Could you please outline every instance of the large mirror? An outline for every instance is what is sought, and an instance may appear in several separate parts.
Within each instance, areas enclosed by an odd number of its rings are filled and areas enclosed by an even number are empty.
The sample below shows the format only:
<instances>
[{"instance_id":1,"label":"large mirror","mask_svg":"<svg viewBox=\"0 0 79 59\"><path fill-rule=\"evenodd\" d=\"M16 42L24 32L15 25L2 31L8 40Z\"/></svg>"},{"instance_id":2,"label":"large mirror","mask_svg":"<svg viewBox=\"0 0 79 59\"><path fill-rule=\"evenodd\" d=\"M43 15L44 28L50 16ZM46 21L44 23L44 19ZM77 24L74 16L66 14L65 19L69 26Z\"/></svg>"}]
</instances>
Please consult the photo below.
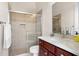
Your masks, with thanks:
<instances>
[{"instance_id":1,"label":"large mirror","mask_svg":"<svg viewBox=\"0 0 79 59\"><path fill-rule=\"evenodd\" d=\"M74 15L77 13L74 13L78 11L75 11L75 3L73 2L57 2L53 5L53 9L51 10L53 10L52 23L52 27L53 33L58 33L71 35L74 34L75 28L74 27L76 26L74 22L76 21L74 20L78 20L74 18L78 18Z\"/></svg>"}]
</instances>

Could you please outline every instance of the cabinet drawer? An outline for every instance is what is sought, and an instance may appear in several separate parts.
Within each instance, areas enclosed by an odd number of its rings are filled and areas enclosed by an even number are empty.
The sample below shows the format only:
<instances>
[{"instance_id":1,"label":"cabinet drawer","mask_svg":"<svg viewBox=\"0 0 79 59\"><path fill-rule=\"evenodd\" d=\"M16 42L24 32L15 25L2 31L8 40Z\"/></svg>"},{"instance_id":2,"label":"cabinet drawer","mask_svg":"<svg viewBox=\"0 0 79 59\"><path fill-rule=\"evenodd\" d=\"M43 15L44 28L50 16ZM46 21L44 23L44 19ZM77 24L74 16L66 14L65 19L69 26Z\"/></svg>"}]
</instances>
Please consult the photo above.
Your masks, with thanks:
<instances>
[{"instance_id":1,"label":"cabinet drawer","mask_svg":"<svg viewBox=\"0 0 79 59\"><path fill-rule=\"evenodd\" d=\"M64 56L72 56L72 53L70 53L62 49L57 47L56 50L56 55L59 56L63 55Z\"/></svg>"},{"instance_id":2,"label":"cabinet drawer","mask_svg":"<svg viewBox=\"0 0 79 59\"><path fill-rule=\"evenodd\" d=\"M47 50L44 48L40 46L40 51L39 49L40 53L39 51L39 56L48 56L48 50Z\"/></svg>"},{"instance_id":3,"label":"cabinet drawer","mask_svg":"<svg viewBox=\"0 0 79 59\"><path fill-rule=\"evenodd\" d=\"M55 46L47 42L44 42L44 48L48 49L50 51L54 54L55 54Z\"/></svg>"}]
</instances>

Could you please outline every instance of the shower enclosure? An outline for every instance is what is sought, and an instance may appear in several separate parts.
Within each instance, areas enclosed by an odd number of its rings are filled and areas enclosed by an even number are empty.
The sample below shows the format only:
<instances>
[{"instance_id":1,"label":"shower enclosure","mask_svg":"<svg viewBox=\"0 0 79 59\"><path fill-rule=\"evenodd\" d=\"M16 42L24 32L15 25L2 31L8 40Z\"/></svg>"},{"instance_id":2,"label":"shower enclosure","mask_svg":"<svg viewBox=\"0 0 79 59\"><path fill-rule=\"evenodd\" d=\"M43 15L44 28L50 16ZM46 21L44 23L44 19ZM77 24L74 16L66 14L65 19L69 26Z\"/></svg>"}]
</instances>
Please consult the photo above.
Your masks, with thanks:
<instances>
[{"instance_id":1,"label":"shower enclosure","mask_svg":"<svg viewBox=\"0 0 79 59\"><path fill-rule=\"evenodd\" d=\"M9 14L11 15L11 19L12 31L12 44L10 50L10 55L14 56L17 55L24 53L29 53L29 50L31 46L38 44L38 38L37 37L41 35L41 17L39 13L37 16L33 16L32 14L24 14L12 12Z\"/></svg>"}]
</instances>

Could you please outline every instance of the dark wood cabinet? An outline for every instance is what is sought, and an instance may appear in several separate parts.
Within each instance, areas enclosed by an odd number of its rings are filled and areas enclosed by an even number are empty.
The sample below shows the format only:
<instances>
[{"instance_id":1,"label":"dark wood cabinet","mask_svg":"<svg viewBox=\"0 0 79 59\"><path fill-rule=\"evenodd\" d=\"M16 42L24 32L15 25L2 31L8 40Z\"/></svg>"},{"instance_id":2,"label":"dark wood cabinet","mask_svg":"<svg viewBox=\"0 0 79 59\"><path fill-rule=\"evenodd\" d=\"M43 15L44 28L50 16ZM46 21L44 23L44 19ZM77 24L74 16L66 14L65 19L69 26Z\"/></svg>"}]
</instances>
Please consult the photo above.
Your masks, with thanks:
<instances>
[{"instance_id":1,"label":"dark wood cabinet","mask_svg":"<svg viewBox=\"0 0 79 59\"><path fill-rule=\"evenodd\" d=\"M71 53L60 48L56 47L56 55L59 56L63 55L64 56L71 56L75 55Z\"/></svg>"},{"instance_id":2,"label":"dark wood cabinet","mask_svg":"<svg viewBox=\"0 0 79 59\"><path fill-rule=\"evenodd\" d=\"M39 56L62 56L60 55L67 56L75 56L75 55L67 51L65 51L65 50L58 47L43 40L39 39Z\"/></svg>"},{"instance_id":3,"label":"dark wood cabinet","mask_svg":"<svg viewBox=\"0 0 79 59\"><path fill-rule=\"evenodd\" d=\"M56 55L50 52L48 52L48 56L54 56Z\"/></svg>"},{"instance_id":4,"label":"dark wood cabinet","mask_svg":"<svg viewBox=\"0 0 79 59\"><path fill-rule=\"evenodd\" d=\"M39 52L40 50L39 55L42 56L48 56L48 50L44 49L46 48L40 47L40 48Z\"/></svg>"},{"instance_id":5,"label":"dark wood cabinet","mask_svg":"<svg viewBox=\"0 0 79 59\"><path fill-rule=\"evenodd\" d=\"M55 54L55 46L51 44L47 43L49 42L44 41L43 44L44 44L43 47L47 49L47 50L53 52L51 53Z\"/></svg>"}]
</instances>

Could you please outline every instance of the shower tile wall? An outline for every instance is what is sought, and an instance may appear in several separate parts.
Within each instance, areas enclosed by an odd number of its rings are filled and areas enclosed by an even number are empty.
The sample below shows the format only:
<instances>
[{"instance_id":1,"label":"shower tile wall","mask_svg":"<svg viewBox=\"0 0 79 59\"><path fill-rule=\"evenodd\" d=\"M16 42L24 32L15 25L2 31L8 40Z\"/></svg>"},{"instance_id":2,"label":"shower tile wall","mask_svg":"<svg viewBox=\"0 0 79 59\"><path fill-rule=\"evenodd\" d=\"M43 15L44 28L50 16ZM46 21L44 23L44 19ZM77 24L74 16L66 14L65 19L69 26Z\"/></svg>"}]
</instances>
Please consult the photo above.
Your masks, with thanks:
<instances>
[{"instance_id":1,"label":"shower tile wall","mask_svg":"<svg viewBox=\"0 0 79 59\"><path fill-rule=\"evenodd\" d=\"M29 52L29 47L36 44L36 36L35 35L31 35L34 34L36 31L35 31L36 20L35 17L33 17L32 15L19 14L19 13L11 13L10 15L11 15L11 24L12 24L12 46L11 46L10 51L11 52L10 55L18 55L18 54L26 53L26 52ZM28 37L27 34L28 34ZM29 34L28 33L29 33Z\"/></svg>"}]
</instances>

